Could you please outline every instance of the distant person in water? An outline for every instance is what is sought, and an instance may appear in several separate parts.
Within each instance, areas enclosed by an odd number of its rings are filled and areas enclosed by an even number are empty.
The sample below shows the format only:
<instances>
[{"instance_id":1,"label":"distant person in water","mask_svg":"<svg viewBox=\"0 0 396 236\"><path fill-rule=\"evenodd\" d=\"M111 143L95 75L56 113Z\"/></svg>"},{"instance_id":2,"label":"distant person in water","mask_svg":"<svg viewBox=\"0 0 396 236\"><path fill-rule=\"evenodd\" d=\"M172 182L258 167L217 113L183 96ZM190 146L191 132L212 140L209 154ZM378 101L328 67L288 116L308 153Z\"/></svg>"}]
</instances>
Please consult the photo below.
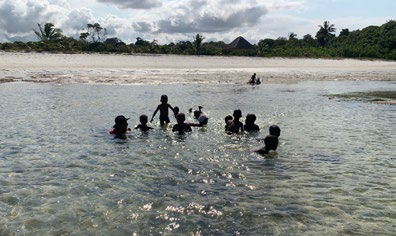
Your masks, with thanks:
<instances>
[{"instance_id":1,"label":"distant person in water","mask_svg":"<svg viewBox=\"0 0 396 236\"><path fill-rule=\"evenodd\" d=\"M149 130L154 128L147 126L148 121L148 117L145 115L141 115L140 118L140 124L135 127L135 129L139 129L144 132L148 131Z\"/></svg>"},{"instance_id":2,"label":"distant person in water","mask_svg":"<svg viewBox=\"0 0 396 236\"><path fill-rule=\"evenodd\" d=\"M259 126L255 124L256 119L256 115L252 114L247 114L245 121L244 130L247 131L258 131L260 130Z\"/></svg>"},{"instance_id":3,"label":"distant person in water","mask_svg":"<svg viewBox=\"0 0 396 236\"><path fill-rule=\"evenodd\" d=\"M237 109L239 110L234 110L233 115L233 120L227 128L227 132L229 133L233 133L238 134L240 130L242 133L244 130L243 123L238 120L242 117L242 113L241 110Z\"/></svg>"},{"instance_id":4,"label":"distant person in water","mask_svg":"<svg viewBox=\"0 0 396 236\"><path fill-rule=\"evenodd\" d=\"M253 86L256 82L256 73L254 73L251 77L251 78L248 83L251 84L253 84Z\"/></svg>"},{"instance_id":5,"label":"distant person in water","mask_svg":"<svg viewBox=\"0 0 396 236\"><path fill-rule=\"evenodd\" d=\"M269 134L277 137L278 139L279 137L281 133L281 132L280 128L276 125L271 125L269 128Z\"/></svg>"},{"instance_id":6,"label":"distant person in water","mask_svg":"<svg viewBox=\"0 0 396 236\"><path fill-rule=\"evenodd\" d=\"M177 120L177 124L173 126L172 132L178 132L180 134L184 134L186 132L191 132L192 130L190 126L190 125L185 123L185 114L183 113L179 113L176 118Z\"/></svg>"},{"instance_id":7,"label":"distant person in water","mask_svg":"<svg viewBox=\"0 0 396 236\"><path fill-rule=\"evenodd\" d=\"M254 151L258 153L262 155L268 154L271 150L277 151L276 150L279 142L277 137L273 135L269 135L265 137L264 141L265 145L264 147Z\"/></svg>"},{"instance_id":8,"label":"distant person in water","mask_svg":"<svg viewBox=\"0 0 396 236\"><path fill-rule=\"evenodd\" d=\"M258 78L255 83L256 85L260 85L261 83L261 82L260 78Z\"/></svg>"},{"instance_id":9,"label":"distant person in water","mask_svg":"<svg viewBox=\"0 0 396 236\"><path fill-rule=\"evenodd\" d=\"M226 132L229 126L232 122L233 119L231 115L227 115L225 118L225 130Z\"/></svg>"},{"instance_id":10,"label":"distant person in water","mask_svg":"<svg viewBox=\"0 0 396 236\"><path fill-rule=\"evenodd\" d=\"M157 108L153 114L153 115L150 122L153 122L153 120L157 112L160 111L160 124L163 125L170 122L169 118L169 114L168 109L170 109L174 112L175 112L171 105L168 104L168 99L167 95L162 95L161 98L161 104L158 105Z\"/></svg>"},{"instance_id":11,"label":"distant person in water","mask_svg":"<svg viewBox=\"0 0 396 236\"><path fill-rule=\"evenodd\" d=\"M203 107L202 106L198 106L198 110L194 110L194 112L193 111L193 108L190 108L189 111L191 113L193 112L193 114L194 118L197 119L203 114L202 109Z\"/></svg>"},{"instance_id":12,"label":"distant person in water","mask_svg":"<svg viewBox=\"0 0 396 236\"><path fill-rule=\"evenodd\" d=\"M125 139L126 138L126 134L129 130L130 131L132 130L128 128L128 124L127 120L129 120L122 115L115 117L115 124L113 127L113 129L108 133L113 135L117 138Z\"/></svg>"}]
</instances>

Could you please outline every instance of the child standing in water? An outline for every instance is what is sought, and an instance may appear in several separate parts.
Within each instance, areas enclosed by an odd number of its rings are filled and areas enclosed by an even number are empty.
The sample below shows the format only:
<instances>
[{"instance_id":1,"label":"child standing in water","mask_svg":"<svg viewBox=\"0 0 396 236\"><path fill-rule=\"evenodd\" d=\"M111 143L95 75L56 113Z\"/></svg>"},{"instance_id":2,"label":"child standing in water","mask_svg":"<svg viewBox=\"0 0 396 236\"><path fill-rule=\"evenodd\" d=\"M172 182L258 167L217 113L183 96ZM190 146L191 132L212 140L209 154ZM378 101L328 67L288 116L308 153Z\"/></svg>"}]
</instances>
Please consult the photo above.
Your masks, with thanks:
<instances>
[{"instance_id":1,"label":"child standing in water","mask_svg":"<svg viewBox=\"0 0 396 236\"><path fill-rule=\"evenodd\" d=\"M153 122L153 119L158 111L160 111L160 124L163 125L166 123L168 124L170 122L169 118L169 114L168 109L170 109L174 112L175 112L171 105L168 104L168 99L167 95L162 95L161 98L161 104L158 105L157 108L153 114L153 115L150 122Z\"/></svg>"},{"instance_id":2,"label":"child standing in water","mask_svg":"<svg viewBox=\"0 0 396 236\"><path fill-rule=\"evenodd\" d=\"M264 140L265 146L262 148L254 151L262 155L268 154L271 150L277 151L276 150L278 145L278 141L279 142L277 137L273 135L267 135Z\"/></svg>"},{"instance_id":3,"label":"child standing in water","mask_svg":"<svg viewBox=\"0 0 396 236\"><path fill-rule=\"evenodd\" d=\"M173 126L172 132L176 132L176 131L180 134L182 134L186 132L191 132L192 130L190 125L185 123L185 114L183 113L179 113L176 118L177 120L177 124Z\"/></svg>"},{"instance_id":4,"label":"child standing in water","mask_svg":"<svg viewBox=\"0 0 396 236\"><path fill-rule=\"evenodd\" d=\"M276 125L271 125L269 128L269 134L272 135L273 135L279 138L281 132L280 128Z\"/></svg>"},{"instance_id":5,"label":"child standing in water","mask_svg":"<svg viewBox=\"0 0 396 236\"><path fill-rule=\"evenodd\" d=\"M126 139L126 133L132 129L128 128L127 118L126 118L122 115L115 117L115 125L113 126L113 130L109 131L109 134L112 134L116 138Z\"/></svg>"},{"instance_id":6,"label":"child standing in water","mask_svg":"<svg viewBox=\"0 0 396 236\"><path fill-rule=\"evenodd\" d=\"M241 110L237 109L239 110L234 110L233 116L234 118L232 122L231 122L227 128L227 132L232 133L238 134L240 130L242 133L244 130L243 123L238 120L242 117L242 113Z\"/></svg>"},{"instance_id":7,"label":"child standing in water","mask_svg":"<svg viewBox=\"0 0 396 236\"><path fill-rule=\"evenodd\" d=\"M140 118L140 124L135 127L135 129L139 129L144 132L148 131L149 130L154 128L147 126L148 118L146 115L141 115Z\"/></svg>"},{"instance_id":8,"label":"child standing in water","mask_svg":"<svg viewBox=\"0 0 396 236\"><path fill-rule=\"evenodd\" d=\"M260 130L259 126L255 124L256 118L257 117L253 114L247 114L245 121L244 130L249 131L258 131Z\"/></svg>"},{"instance_id":9,"label":"child standing in water","mask_svg":"<svg viewBox=\"0 0 396 236\"><path fill-rule=\"evenodd\" d=\"M225 118L225 128L224 126L225 130L226 132L229 126L232 122L232 118L233 119L231 115L227 115Z\"/></svg>"}]
</instances>

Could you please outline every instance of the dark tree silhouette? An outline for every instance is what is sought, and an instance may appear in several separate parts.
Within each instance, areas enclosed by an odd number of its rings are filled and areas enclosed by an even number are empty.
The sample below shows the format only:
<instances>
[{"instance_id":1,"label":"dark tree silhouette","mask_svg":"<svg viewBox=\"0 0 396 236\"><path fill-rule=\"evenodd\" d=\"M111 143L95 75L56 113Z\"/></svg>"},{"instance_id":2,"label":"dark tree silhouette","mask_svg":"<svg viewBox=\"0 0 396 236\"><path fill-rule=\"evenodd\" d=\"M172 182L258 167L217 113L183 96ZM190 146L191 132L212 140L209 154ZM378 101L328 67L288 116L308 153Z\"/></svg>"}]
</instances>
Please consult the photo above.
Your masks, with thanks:
<instances>
[{"instance_id":1,"label":"dark tree silhouette","mask_svg":"<svg viewBox=\"0 0 396 236\"><path fill-rule=\"evenodd\" d=\"M46 23L44 26L44 28L39 24L38 23L39 31L33 29L34 33L36 34L40 41L41 41L45 42L54 40L59 39L63 37L62 32L62 30L58 28L55 28L54 24L50 23Z\"/></svg>"},{"instance_id":2,"label":"dark tree silhouette","mask_svg":"<svg viewBox=\"0 0 396 236\"><path fill-rule=\"evenodd\" d=\"M323 46L327 45L331 38L335 37L335 33L336 29L334 26L334 24L330 24L330 22L328 21L324 21L323 26L321 25L319 25L320 28L316 35L317 40L318 40L320 45Z\"/></svg>"},{"instance_id":3,"label":"dark tree silhouette","mask_svg":"<svg viewBox=\"0 0 396 236\"><path fill-rule=\"evenodd\" d=\"M204 39L203 35L197 34L195 37L195 41L194 39L193 44L196 56L197 55L199 55L202 45L202 43Z\"/></svg>"},{"instance_id":4,"label":"dark tree silhouette","mask_svg":"<svg viewBox=\"0 0 396 236\"><path fill-rule=\"evenodd\" d=\"M339 37L348 36L350 34L349 29L342 29L339 35Z\"/></svg>"},{"instance_id":5,"label":"dark tree silhouette","mask_svg":"<svg viewBox=\"0 0 396 236\"><path fill-rule=\"evenodd\" d=\"M95 23L93 24L87 24L87 31L85 32L80 33L80 39L87 40L88 40L93 43L99 42L103 42L104 41L107 34L107 32L106 28L101 27L99 23Z\"/></svg>"}]
</instances>

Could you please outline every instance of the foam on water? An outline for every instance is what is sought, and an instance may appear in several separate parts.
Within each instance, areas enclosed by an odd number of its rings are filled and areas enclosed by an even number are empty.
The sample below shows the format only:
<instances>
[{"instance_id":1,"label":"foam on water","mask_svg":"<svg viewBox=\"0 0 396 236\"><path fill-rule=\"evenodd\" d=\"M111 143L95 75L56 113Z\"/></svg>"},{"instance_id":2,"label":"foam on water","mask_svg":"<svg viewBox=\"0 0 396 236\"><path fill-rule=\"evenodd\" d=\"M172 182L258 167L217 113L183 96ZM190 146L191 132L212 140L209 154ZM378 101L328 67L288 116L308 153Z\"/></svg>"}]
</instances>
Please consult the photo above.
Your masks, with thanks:
<instances>
[{"instance_id":1,"label":"foam on water","mask_svg":"<svg viewBox=\"0 0 396 236\"><path fill-rule=\"evenodd\" d=\"M304 82L292 84L264 84L258 87L239 85L147 85L135 86L70 84L66 85L20 83L0 84L1 109L0 160L0 234L93 234L116 235L178 234L183 235L243 234L247 235L268 234L314 234L318 232L329 234L375 234L390 235L394 232L396 193L395 156L396 146L395 142L396 106L330 99L322 95L347 92L395 89L395 84L388 82ZM115 139L107 134L116 116L122 114L130 118L130 128L138 123L140 114L152 115L162 94L167 94L171 105L180 107L182 112L187 112L188 108L202 105L209 118L208 128L195 128L192 133L181 136L170 133L171 128L163 129L154 124L156 129L144 134L134 131L125 141ZM262 132L237 136L224 135L224 117L237 108L242 109L243 115L255 113ZM282 130L279 150L270 158L265 158L250 151L261 145L270 124L278 124Z\"/></svg>"}]
</instances>

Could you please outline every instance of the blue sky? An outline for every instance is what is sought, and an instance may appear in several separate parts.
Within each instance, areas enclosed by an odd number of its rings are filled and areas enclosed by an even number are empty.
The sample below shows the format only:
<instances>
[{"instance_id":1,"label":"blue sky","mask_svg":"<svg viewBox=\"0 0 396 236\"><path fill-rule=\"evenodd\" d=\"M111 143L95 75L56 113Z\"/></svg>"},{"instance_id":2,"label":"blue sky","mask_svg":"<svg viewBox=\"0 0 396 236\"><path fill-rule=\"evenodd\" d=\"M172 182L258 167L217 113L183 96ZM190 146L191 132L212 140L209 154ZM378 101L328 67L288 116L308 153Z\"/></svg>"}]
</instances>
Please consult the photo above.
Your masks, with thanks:
<instances>
[{"instance_id":1,"label":"blue sky","mask_svg":"<svg viewBox=\"0 0 396 236\"><path fill-rule=\"evenodd\" d=\"M108 30L108 37L118 37L126 42L134 42L138 36L148 40L157 40L161 43L175 42L182 40L191 40L196 33L203 34L207 40L221 40L228 42L241 35L254 43L263 38L270 38L285 37L292 32L296 33L299 38L308 33L314 36L319 25L328 20L337 27L337 32L346 27L351 30L360 29L370 25L380 25L391 19L396 19L396 0L270 0L0 0L0 42L20 40L36 40L32 30L37 27L37 23L51 22L62 29L67 36L77 37L87 23L93 23L98 22Z\"/></svg>"}]
</instances>

